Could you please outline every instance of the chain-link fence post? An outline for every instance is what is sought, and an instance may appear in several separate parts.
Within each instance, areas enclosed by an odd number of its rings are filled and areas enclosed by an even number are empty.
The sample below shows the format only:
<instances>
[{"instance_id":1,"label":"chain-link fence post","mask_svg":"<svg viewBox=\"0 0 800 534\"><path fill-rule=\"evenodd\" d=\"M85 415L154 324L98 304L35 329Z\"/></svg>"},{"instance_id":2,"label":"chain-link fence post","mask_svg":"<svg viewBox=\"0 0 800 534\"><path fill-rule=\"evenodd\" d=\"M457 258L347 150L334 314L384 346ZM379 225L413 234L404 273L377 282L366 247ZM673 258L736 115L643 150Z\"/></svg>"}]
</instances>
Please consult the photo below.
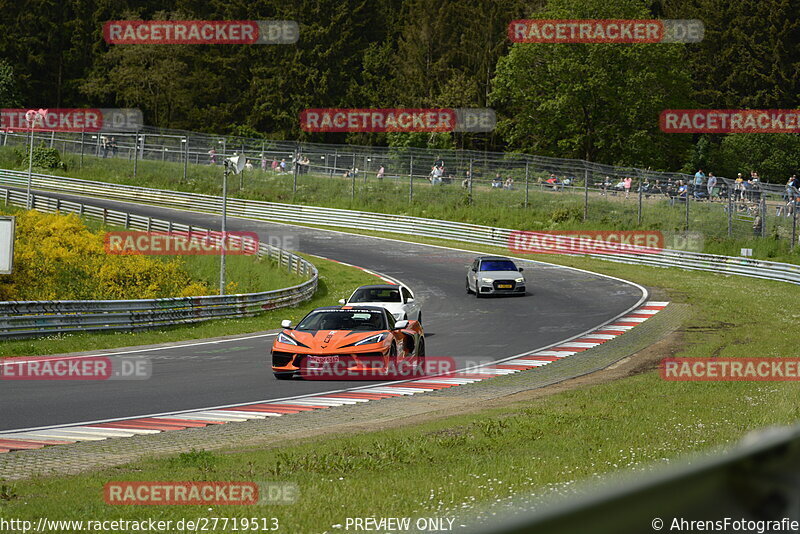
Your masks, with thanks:
<instances>
[{"instance_id":1,"label":"chain-link fence post","mask_svg":"<svg viewBox=\"0 0 800 534\"><path fill-rule=\"evenodd\" d=\"M293 194L296 194L297 190L297 183L298 167L299 153L297 148L295 148L293 160Z\"/></svg>"},{"instance_id":2,"label":"chain-link fence post","mask_svg":"<svg viewBox=\"0 0 800 534\"><path fill-rule=\"evenodd\" d=\"M791 203L792 209L792 228L791 239L790 250L794 250L794 247L797 241L797 216L798 202L796 198L794 198Z\"/></svg>"},{"instance_id":3,"label":"chain-link fence post","mask_svg":"<svg viewBox=\"0 0 800 534\"><path fill-rule=\"evenodd\" d=\"M525 196L524 207L527 208L529 203L529 163L530 162L526 161L525 170Z\"/></svg>"},{"instance_id":4,"label":"chain-link fence post","mask_svg":"<svg viewBox=\"0 0 800 534\"><path fill-rule=\"evenodd\" d=\"M766 237L767 233L767 219L766 200L762 194L760 201L759 209L761 220L761 230L760 228L761 238Z\"/></svg>"},{"instance_id":5,"label":"chain-link fence post","mask_svg":"<svg viewBox=\"0 0 800 534\"><path fill-rule=\"evenodd\" d=\"M82 169L84 156L84 151L85 133L85 129L82 129L81 133L80 152L79 168Z\"/></svg>"},{"instance_id":6,"label":"chain-link fence post","mask_svg":"<svg viewBox=\"0 0 800 534\"><path fill-rule=\"evenodd\" d=\"M413 200L413 155L410 156L409 171L409 202L410 204Z\"/></svg>"},{"instance_id":7,"label":"chain-link fence post","mask_svg":"<svg viewBox=\"0 0 800 534\"><path fill-rule=\"evenodd\" d=\"M189 154L189 137L185 136L182 140L184 144L184 154L183 178L183 182L187 181L188 164Z\"/></svg>"},{"instance_id":8,"label":"chain-link fence post","mask_svg":"<svg viewBox=\"0 0 800 534\"><path fill-rule=\"evenodd\" d=\"M729 185L727 189L728 197L728 214L727 212L728 218L728 237L732 237L733 231L732 223L733 219L733 191Z\"/></svg>"},{"instance_id":9,"label":"chain-link fence post","mask_svg":"<svg viewBox=\"0 0 800 534\"><path fill-rule=\"evenodd\" d=\"M137 172L139 153L139 133L137 129L134 136L134 160L133 173L133 177L136 178Z\"/></svg>"},{"instance_id":10,"label":"chain-link fence post","mask_svg":"<svg viewBox=\"0 0 800 534\"><path fill-rule=\"evenodd\" d=\"M644 185L641 174L639 177L638 204L637 211L637 226L641 226L642 222L643 193Z\"/></svg>"},{"instance_id":11,"label":"chain-link fence post","mask_svg":"<svg viewBox=\"0 0 800 534\"><path fill-rule=\"evenodd\" d=\"M584 209L583 220L586 221L588 220L588 213L589 205L588 207L589 195L589 175L588 162L584 161Z\"/></svg>"},{"instance_id":12,"label":"chain-link fence post","mask_svg":"<svg viewBox=\"0 0 800 534\"><path fill-rule=\"evenodd\" d=\"M687 186L686 192L686 196L685 203L686 201L685 212L685 231L688 232L689 230L690 208L690 203L693 189Z\"/></svg>"},{"instance_id":13,"label":"chain-link fence post","mask_svg":"<svg viewBox=\"0 0 800 534\"><path fill-rule=\"evenodd\" d=\"M473 158L470 158L469 167L469 178L467 183L468 187L468 193L470 198L470 202L471 202L473 190Z\"/></svg>"}]
</instances>

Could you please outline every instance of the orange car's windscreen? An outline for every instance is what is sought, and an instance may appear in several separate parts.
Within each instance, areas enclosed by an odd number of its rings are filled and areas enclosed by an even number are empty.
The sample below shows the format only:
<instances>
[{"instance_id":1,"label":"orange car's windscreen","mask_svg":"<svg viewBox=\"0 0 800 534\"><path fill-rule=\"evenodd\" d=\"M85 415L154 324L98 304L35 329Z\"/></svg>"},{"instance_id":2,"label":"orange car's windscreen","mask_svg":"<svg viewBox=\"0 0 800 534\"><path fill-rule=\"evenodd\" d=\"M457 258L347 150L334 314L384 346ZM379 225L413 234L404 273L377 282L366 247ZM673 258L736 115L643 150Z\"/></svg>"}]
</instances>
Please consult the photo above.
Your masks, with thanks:
<instances>
[{"instance_id":1,"label":"orange car's windscreen","mask_svg":"<svg viewBox=\"0 0 800 534\"><path fill-rule=\"evenodd\" d=\"M304 318L296 327L297 330L359 330L363 331L386 330L387 328L386 319L383 312L379 310L327 310L321 311L313 312Z\"/></svg>"}]
</instances>

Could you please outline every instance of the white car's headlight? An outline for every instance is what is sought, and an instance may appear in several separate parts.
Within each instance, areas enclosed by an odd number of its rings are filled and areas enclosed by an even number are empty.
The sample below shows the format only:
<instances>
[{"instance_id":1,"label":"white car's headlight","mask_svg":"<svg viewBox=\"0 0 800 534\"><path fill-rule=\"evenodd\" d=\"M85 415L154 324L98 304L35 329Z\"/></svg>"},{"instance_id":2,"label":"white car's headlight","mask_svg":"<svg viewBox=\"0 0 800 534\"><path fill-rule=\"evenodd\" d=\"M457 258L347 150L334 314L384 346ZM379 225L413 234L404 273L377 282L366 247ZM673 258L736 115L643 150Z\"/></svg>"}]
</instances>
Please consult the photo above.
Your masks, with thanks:
<instances>
[{"instance_id":1,"label":"white car's headlight","mask_svg":"<svg viewBox=\"0 0 800 534\"><path fill-rule=\"evenodd\" d=\"M525 281L524 277L518 277L520 278L516 278L515 282L518 283L524 283Z\"/></svg>"},{"instance_id":2,"label":"white car's headlight","mask_svg":"<svg viewBox=\"0 0 800 534\"><path fill-rule=\"evenodd\" d=\"M287 335L282 332L278 334L277 341L279 343L281 343L293 345L298 345L298 344L294 339Z\"/></svg>"},{"instance_id":3,"label":"white car's headlight","mask_svg":"<svg viewBox=\"0 0 800 534\"><path fill-rule=\"evenodd\" d=\"M385 339L388 334L384 332L384 333L377 334L366 338L360 341L353 344L353 346L356 346L381 342Z\"/></svg>"},{"instance_id":4,"label":"white car's headlight","mask_svg":"<svg viewBox=\"0 0 800 534\"><path fill-rule=\"evenodd\" d=\"M493 279L489 278L481 278L481 281L485 283L492 283L493 281Z\"/></svg>"}]
</instances>

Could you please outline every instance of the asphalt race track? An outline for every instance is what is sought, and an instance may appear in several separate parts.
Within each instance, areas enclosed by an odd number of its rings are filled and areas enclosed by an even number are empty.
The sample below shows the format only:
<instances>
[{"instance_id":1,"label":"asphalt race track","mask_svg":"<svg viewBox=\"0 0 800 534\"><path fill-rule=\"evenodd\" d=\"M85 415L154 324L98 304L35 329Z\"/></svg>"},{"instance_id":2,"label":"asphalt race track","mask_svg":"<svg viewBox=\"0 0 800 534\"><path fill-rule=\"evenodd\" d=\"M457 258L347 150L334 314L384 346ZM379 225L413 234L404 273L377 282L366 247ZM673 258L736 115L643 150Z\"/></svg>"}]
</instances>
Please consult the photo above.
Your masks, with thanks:
<instances>
[{"instance_id":1,"label":"asphalt race track","mask_svg":"<svg viewBox=\"0 0 800 534\"><path fill-rule=\"evenodd\" d=\"M569 338L610 320L638 303L643 295L637 286L589 273L523 261L530 294L524 297L479 299L465 293L464 283L466 268L475 254L421 245L250 220L228 218L228 231L256 231L263 241L271 236L292 234L297 250L357 265L395 277L409 285L422 302L428 356L450 356L460 363L514 356ZM0 403L3 407L0 431L135 416L289 397L363 385L367 382L279 381L272 376L268 358L272 336L243 338L215 343L186 342L182 347L167 347L143 353L154 361L152 378L142 381L0 381ZM219 216L52 193L47 195L199 226L220 228Z\"/></svg>"}]
</instances>

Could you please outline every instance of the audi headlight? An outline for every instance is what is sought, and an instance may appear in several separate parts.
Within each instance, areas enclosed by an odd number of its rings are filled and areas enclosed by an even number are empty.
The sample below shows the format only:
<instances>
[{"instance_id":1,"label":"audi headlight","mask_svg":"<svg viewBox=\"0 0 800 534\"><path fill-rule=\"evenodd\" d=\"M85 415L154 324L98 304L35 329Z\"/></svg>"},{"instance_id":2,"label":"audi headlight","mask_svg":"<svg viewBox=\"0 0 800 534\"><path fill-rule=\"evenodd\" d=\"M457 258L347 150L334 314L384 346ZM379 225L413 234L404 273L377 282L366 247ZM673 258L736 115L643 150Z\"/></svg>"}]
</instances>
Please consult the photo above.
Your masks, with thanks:
<instances>
[{"instance_id":1,"label":"audi headlight","mask_svg":"<svg viewBox=\"0 0 800 534\"><path fill-rule=\"evenodd\" d=\"M378 343L384 340L388 334L384 332L384 333L377 334L366 338L353 344L353 346L358 346L368 344Z\"/></svg>"},{"instance_id":2,"label":"audi headlight","mask_svg":"<svg viewBox=\"0 0 800 534\"><path fill-rule=\"evenodd\" d=\"M297 346L298 342L289 336L282 332L278 334L277 341L279 343L281 343L288 344Z\"/></svg>"},{"instance_id":3,"label":"audi headlight","mask_svg":"<svg viewBox=\"0 0 800 534\"><path fill-rule=\"evenodd\" d=\"M492 283L493 281L493 279L489 278L481 278L481 281L484 283Z\"/></svg>"},{"instance_id":4,"label":"audi headlight","mask_svg":"<svg viewBox=\"0 0 800 534\"><path fill-rule=\"evenodd\" d=\"M515 279L516 283L524 283L525 281L524 277L520 277Z\"/></svg>"}]
</instances>

